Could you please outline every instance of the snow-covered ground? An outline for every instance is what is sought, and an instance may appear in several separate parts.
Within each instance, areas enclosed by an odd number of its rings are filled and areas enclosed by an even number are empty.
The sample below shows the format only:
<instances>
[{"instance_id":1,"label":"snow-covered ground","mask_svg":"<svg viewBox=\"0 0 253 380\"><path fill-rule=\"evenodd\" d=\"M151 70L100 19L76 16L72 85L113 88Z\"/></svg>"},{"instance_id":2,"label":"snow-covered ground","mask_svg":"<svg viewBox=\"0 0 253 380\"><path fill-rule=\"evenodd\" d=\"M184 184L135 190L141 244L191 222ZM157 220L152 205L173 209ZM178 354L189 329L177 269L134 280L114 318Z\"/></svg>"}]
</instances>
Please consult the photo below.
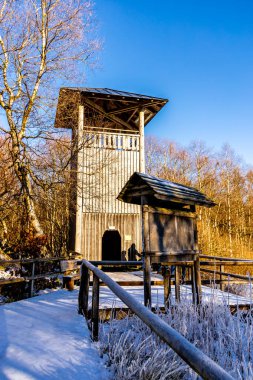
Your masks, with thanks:
<instances>
[{"instance_id":1,"label":"snow-covered ground","mask_svg":"<svg viewBox=\"0 0 253 380\"><path fill-rule=\"evenodd\" d=\"M79 379L86 380L107 380L111 377L104 365L97 350L91 341L89 332L84 318L77 314L77 307L78 291L69 292L64 290L60 290L29 299L0 306L0 380L75 380Z\"/></svg>"},{"instance_id":2,"label":"snow-covered ground","mask_svg":"<svg viewBox=\"0 0 253 380\"><path fill-rule=\"evenodd\" d=\"M251 304L250 297L244 297L239 295L221 291L217 289L205 286L202 286L202 298L204 302L212 301L220 304L235 305L244 305ZM120 308L127 306L120 300L105 286L100 286L100 308ZM152 307L159 307L164 306L164 287L162 286L155 285L151 287L152 295ZM123 286L123 288L135 297L139 302L143 303L143 286ZM187 285L180 285L181 297L183 299L192 299L192 293L191 286ZM175 289L172 285L172 298L175 298ZM91 297L92 289L90 286L90 295L89 299L91 303Z\"/></svg>"},{"instance_id":3,"label":"snow-covered ground","mask_svg":"<svg viewBox=\"0 0 253 380\"><path fill-rule=\"evenodd\" d=\"M71 292L64 290L59 290L43 294L37 297L5 305L0 307L0 380L75 380L79 379L86 380L107 380L112 377L102 361L97 350L90 339L90 335L84 318L77 313L78 288ZM240 296L203 286L203 301L210 301L220 304L251 304L250 298ZM124 307L125 306L107 287L101 286L100 291L100 308ZM153 306L163 306L163 286L152 286L152 296ZM135 296L138 301L143 302L143 286L124 286L125 289ZM182 285L181 290L181 298L192 299L191 286ZM172 287L172 295L174 295L174 287Z\"/></svg>"}]
</instances>

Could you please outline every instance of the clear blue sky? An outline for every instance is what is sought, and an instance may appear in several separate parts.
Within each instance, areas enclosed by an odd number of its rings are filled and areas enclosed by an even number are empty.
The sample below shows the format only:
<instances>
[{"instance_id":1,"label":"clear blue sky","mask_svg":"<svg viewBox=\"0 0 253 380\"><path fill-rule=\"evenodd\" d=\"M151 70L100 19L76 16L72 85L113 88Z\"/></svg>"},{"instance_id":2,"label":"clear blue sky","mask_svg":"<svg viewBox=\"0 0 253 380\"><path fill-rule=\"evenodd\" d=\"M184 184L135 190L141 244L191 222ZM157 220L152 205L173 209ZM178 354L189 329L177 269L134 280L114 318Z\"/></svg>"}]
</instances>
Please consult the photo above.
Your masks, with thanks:
<instances>
[{"instance_id":1,"label":"clear blue sky","mask_svg":"<svg viewBox=\"0 0 253 380\"><path fill-rule=\"evenodd\" d=\"M145 0L97 0L95 5L99 25L99 33L105 43L100 56L101 68L88 76L86 85L92 87L106 87L168 98L170 102L146 128L146 133L174 140L184 145L193 140L203 140L210 146L218 149L225 142L229 143L249 164L253 164L253 20L253 1L236 0L159 0L155 1Z\"/></svg>"}]
</instances>

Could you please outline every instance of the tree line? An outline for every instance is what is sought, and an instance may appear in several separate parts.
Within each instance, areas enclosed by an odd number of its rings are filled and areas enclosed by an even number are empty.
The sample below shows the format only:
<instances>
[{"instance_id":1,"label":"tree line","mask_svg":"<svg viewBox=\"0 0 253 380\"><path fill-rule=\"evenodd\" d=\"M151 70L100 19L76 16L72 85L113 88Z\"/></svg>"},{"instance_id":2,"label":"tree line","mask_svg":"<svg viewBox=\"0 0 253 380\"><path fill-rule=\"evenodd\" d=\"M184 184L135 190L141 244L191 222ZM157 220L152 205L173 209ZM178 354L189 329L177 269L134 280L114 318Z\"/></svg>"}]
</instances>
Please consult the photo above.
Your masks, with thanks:
<instances>
[{"instance_id":1,"label":"tree line","mask_svg":"<svg viewBox=\"0 0 253 380\"><path fill-rule=\"evenodd\" d=\"M185 185L194 187L205 194L217 204L212 208L197 208L198 215L199 247L205 254L239 257L245 258L250 256L253 249L253 207L253 170L244 163L236 154L229 145L224 145L218 152L214 151L202 142L192 142L188 147L183 147L174 142L161 140L150 136L146 141L146 169L147 173L172 181L181 183Z\"/></svg>"},{"instance_id":2,"label":"tree line","mask_svg":"<svg viewBox=\"0 0 253 380\"><path fill-rule=\"evenodd\" d=\"M253 170L242 161L228 145L224 145L219 152L215 152L202 142L193 142L188 147L183 147L174 142L158 139L154 137L146 137L146 172L164 179L194 187L201 191L216 203L216 207L210 208L199 207L197 211L198 215L199 247L205 254L229 256L246 258L250 257L253 247ZM1 140L0 161L0 175L2 179L0 186L0 243L2 247L2 253L10 251L25 252L27 256L41 255L41 247L47 247L47 251L52 252L56 255L66 254L68 248L69 226L70 211L72 206L73 174L70 164L71 139L69 135L65 134L62 139L48 142L44 147L43 156L33 162L37 175L45 186L33 182L33 198L36 214L44 233L38 237L27 229L29 221L19 182L11 165L6 141Z\"/></svg>"}]
</instances>

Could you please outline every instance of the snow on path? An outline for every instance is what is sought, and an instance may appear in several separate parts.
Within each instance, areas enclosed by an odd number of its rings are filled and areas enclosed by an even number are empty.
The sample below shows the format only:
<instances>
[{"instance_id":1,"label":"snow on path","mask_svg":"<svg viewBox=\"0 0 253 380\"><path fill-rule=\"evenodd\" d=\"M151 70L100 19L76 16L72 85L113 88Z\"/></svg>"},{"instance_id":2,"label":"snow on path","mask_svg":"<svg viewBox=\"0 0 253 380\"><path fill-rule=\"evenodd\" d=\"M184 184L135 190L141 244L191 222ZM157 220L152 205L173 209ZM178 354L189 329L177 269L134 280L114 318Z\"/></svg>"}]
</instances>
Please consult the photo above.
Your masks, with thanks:
<instances>
[{"instance_id":1,"label":"snow on path","mask_svg":"<svg viewBox=\"0 0 253 380\"><path fill-rule=\"evenodd\" d=\"M229 293L202 285L202 301L207 302L212 301L221 304L225 304L233 306L240 305L248 305L253 302L249 298ZM113 308L122 308L127 307L111 290L104 286L100 286L100 309ZM152 300L152 307L160 307L164 306L164 286L155 285L151 286ZM122 286L125 290L134 296L140 303L144 303L144 299L143 286ZM185 299L192 300L192 290L190 285L180 285L181 300ZM90 287L89 298L89 307L91 307L91 301L92 287ZM175 299L175 288L176 287L172 286L172 299Z\"/></svg>"},{"instance_id":2,"label":"snow on path","mask_svg":"<svg viewBox=\"0 0 253 380\"><path fill-rule=\"evenodd\" d=\"M78 291L69 292L64 290L59 290L52 293L5 305L0 307L0 380L78 380L108 380L110 376L91 341L89 332L84 318L77 314L77 307Z\"/></svg>"}]
</instances>

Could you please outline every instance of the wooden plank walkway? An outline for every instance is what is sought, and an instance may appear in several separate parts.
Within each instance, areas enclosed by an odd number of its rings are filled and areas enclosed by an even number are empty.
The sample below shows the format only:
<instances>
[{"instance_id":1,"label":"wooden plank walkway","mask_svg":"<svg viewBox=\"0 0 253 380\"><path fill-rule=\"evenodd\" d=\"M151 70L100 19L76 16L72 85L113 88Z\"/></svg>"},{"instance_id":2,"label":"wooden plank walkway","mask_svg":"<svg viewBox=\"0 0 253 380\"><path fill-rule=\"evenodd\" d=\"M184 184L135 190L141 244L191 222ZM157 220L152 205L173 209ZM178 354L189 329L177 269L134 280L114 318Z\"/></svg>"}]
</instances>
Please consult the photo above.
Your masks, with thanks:
<instances>
[{"instance_id":1,"label":"wooden plank walkway","mask_svg":"<svg viewBox=\"0 0 253 380\"><path fill-rule=\"evenodd\" d=\"M84 318L77 314L78 291L69 292L65 290L58 290L51 293L17 302L0 306L0 380L75 380L79 379L86 380L108 380L110 376L90 338L90 333Z\"/></svg>"}]
</instances>

